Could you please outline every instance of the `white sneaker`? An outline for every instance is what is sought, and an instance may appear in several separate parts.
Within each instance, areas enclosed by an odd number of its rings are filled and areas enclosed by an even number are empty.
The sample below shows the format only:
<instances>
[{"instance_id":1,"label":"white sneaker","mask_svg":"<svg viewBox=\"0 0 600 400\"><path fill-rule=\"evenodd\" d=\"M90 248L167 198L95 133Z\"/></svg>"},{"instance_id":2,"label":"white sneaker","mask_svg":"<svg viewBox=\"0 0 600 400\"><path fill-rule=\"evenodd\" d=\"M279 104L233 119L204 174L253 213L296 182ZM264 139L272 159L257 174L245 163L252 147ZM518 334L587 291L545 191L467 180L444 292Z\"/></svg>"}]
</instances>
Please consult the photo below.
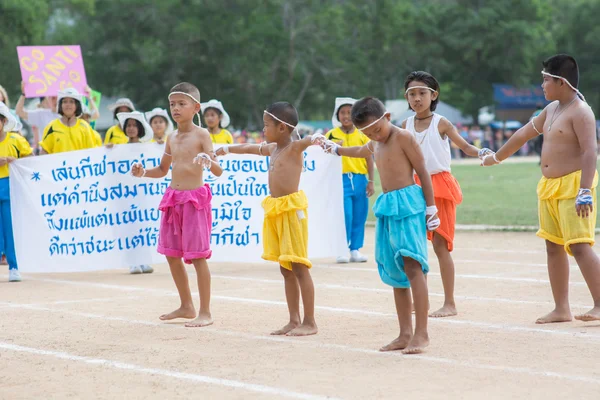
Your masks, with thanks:
<instances>
[{"instance_id":1,"label":"white sneaker","mask_svg":"<svg viewBox=\"0 0 600 400\"><path fill-rule=\"evenodd\" d=\"M9 272L9 282L21 282L21 276L18 270L16 269L10 269Z\"/></svg>"},{"instance_id":2,"label":"white sneaker","mask_svg":"<svg viewBox=\"0 0 600 400\"><path fill-rule=\"evenodd\" d=\"M153 273L154 271L152 267L148 265L142 265L140 266L143 273Z\"/></svg>"},{"instance_id":3,"label":"white sneaker","mask_svg":"<svg viewBox=\"0 0 600 400\"><path fill-rule=\"evenodd\" d=\"M349 263L350 260L349 260L348 256L338 256L336 260L337 263Z\"/></svg>"},{"instance_id":4,"label":"white sneaker","mask_svg":"<svg viewBox=\"0 0 600 400\"><path fill-rule=\"evenodd\" d=\"M130 274L142 274L143 272L141 267L136 265L137 266L131 266L130 269Z\"/></svg>"},{"instance_id":5,"label":"white sneaker","mask_svg":"<svg viewBox=\"0 0 600 400\"><path fill-rule=\"evenodd\" d=\"M358 250L353 250L352 252L351 250L350 262L356 263L360 263L367 262L368 260L368 258L360 253L359 252Z\"/></svg>"}]
</instances>

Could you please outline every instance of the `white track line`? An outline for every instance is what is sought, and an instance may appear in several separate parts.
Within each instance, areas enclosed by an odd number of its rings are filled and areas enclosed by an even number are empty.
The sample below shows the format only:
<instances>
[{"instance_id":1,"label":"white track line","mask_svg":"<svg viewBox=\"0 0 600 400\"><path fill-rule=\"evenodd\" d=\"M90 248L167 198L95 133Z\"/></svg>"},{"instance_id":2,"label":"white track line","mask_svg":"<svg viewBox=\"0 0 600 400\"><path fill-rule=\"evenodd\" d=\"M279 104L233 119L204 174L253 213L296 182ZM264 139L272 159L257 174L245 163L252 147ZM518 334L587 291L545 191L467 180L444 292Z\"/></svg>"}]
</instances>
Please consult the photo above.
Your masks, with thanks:
<instances>
[{"instance_id":1,"label":"white track line","mask_svg":"<svg viewBox=\"0 0 600 400\"><path fill-rule=\"evenodd\" d=\"M549 301L540 301L518 300L503 298L488 297L466 296L455 295L455 299L461 300L481 302L492 302L512 304L546 305L554 305L554 303ZM350 291L368 292L383 293L388 294L392 293L391 288L376 288L353 286L349 286L334 284L315 283L315 288L347 290ZM245 277L221 275L222 274L212 274L212 279L218 279L238 281L247 281L252 282L274 284L280 285L284 282L281 280L258 278ZM444 293L429 292L429 295L435 297L444 297ZM590 306L576 304L571 304L571 307L576 308L586 308Z\"/></svg>"},{"instance_id":2,"label":"white track line","mask_svg":"<svg viewBox=\"0 0 600 400\"><path fill-rule=\"evenodd\" d=\"M469 361L465 361L422 355L413 355L406 357L398 352L382 352L372 349L358 348L350 346L310 341L285 337L258 335L241 332L217 329L213 327L208 327L194 331L202 334L207 333L246 339L281 343L289 345L290 343L306 347L323 348L383 357L394 357L409 361L414 359L437 363L480 369L554 378L591 383L600 384L600 379L592 377L564 374L551 371L542 371L524 367L519 367L485 364ZM109 316L36 306L12 304L12 307L66 314L81 317L148 326L155 326L176 329L180 329L177 325L140 320L134 320L122 317Z\"/></svg>"},{"instance_id":3,"label":"white track line","mask_svg":"<svg viewBox=\"0 0 600 400\"><path fill-rule=\"evenodd\" d=\"M545 334L576 337L592 339L600 339L600 334L575 332L573 331L548 329L544 328L536 328L525 326L503 324L445 318L441 319L429 318L430 323L447 324L453 324L461 326L471 326L489 330L536 333ZM166 296L179 296L176 292L168 290L154 289L120 285L110 285L93 282L60 280L52 279L39 279L40 281L79 286L97 287L127 292L140 292L153 293ZM330 312L390 318L397 318L396 314L365 310L324 306L315 306L316 309ZM211 298L228 301L249 304L274 305L287 307L286 302L258 299L217 295L213 295Z\"/></svg>"},{"instance_id":4,"label":"white track line","mask_svg":"<svg viewBox=\"0 0 600 400\"><path fill-rule=\"evenodd\" d=\"M470 274L456 274L455 277L465 279L494 280L516 282L523 282L541 284L549 284L549 280L545 279L527 278L508 277L484 275ZM327 269L347 271L369 272L376 273L378 269L375 267L370 268L358 267L351 267L332 265L322 265L321 269ZM585 286L586 282L572 281L571 280L570 285L577 286ZM430 272L427 275L436 276L440 276L440 273Z\"/></svg>"},{"instance_id":5,"label":"white track line","mask_svg":"<svg viewBox=\"0 0 600 400\"><path fill-rule=\"evenodd\" d=\"M319 396L287 390L286 389L232 380L211 377L203 375L182 372L170 370L151 368L125 363L118 361L75 355L63 352L39 349L0 342L0 349L25 353L47 356L65 360L80 362L93 365L98 365L115 369L124 370L149 375L159 375L171 378L231 388L240 389L247 391L305 400L318 400L331 399L331 397Z\"/></svg>"}]
</instances>

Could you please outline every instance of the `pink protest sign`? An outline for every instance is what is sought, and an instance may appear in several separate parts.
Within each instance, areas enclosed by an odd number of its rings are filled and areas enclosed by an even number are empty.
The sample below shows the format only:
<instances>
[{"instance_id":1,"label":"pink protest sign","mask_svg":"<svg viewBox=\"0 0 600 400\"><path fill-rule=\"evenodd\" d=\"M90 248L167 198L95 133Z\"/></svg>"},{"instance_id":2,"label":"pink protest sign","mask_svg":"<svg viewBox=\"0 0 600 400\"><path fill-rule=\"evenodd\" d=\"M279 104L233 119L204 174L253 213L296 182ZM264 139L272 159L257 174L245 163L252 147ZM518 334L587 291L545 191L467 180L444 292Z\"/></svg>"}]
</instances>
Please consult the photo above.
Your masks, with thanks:
<instances>
[{"instance_id":1,"label":"pink protest sign","mask_svg":"<svg viewBox=\"0 0 600 400\"><path fill-rule=\"evenodd\" d=\"M25 87L25 97L57 96L58 91L67 87L72 87L83 93L87 84L83 60L80 46L18 46L17 50L22 77Z\"/></svg>"}]
</instances>

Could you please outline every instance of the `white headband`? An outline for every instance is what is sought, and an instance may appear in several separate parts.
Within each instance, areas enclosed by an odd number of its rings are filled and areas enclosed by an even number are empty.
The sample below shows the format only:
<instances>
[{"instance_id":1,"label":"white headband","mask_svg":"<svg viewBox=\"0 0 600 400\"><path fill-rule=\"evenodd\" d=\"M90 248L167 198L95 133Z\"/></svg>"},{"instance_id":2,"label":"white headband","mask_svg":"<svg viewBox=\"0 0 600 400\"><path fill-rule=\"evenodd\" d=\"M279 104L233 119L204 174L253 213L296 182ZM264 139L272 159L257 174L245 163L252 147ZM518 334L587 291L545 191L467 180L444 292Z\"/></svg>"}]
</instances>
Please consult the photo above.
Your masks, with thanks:
<instances>
[{"instance_id":1,"label":"white headband","mask_svg":"<svg viewBox=\"0 0 600 400\"><path fill-rule=\"evenodd\" d=\"M201 104L199 100L198 100L188 93L183 92L179 91L174 91L176 92L171 92L168 97L169 101L170 99L170 97L175 94L179 94L187 96L192 99L195 103L200 104ZM202 127L201 121L201 117L200 115L201 109L200 112L196 114L198 117L198 126Z\"/></svg>"},{"instance_id":2,"label":"white headband","mask_svg":"<svg viewBox=\"0 0 600 400\"><path fill-rule=\"evenodd\" d=\"M384 118L387 113L387 111L384 111L384 114L376 120L371 123L370 124L366 126L361 128L356 128L359 129L361 131L363 130L371 127L377 123Z\"/></svg>"},{"instance_id":3,"label":"white headband","mask_svg":"<svg viewBox=\"0 0 600 400\"><path fill-rule=\"evenodd\" d=\"M427 86L414 86L409 88L405 91L405 95L408 94L409 91L413 89L426 89L432 91L434 93L438 92L437 91Z\"/></svg>"},{"instance_id":4,"label":"white headband","mask_svg":"<svg viewBox=\"0 0 600 400\"><path fill-rule=\"evenodd\" d=\"M575 91L578 96L584 101L586 101L585 98L582 93L569 82L566 78L548 73L549 72L541 71L542 75L545 75L554 78L559 79L566 83L571 89Z\"/></svg>"},{"instance_id":5,"label":"white headband","mask_svg":"<svg viewBox=\"0 0 600 400\"><path fill-rule=\"evenodd\" d=\"M264 113L268 114L270 116L276 120L290 127L294 130L296 130L296 126L295 126L284 121L280 119L271 113L265 110L264 109Z\"/></svg>"}]
</instances>

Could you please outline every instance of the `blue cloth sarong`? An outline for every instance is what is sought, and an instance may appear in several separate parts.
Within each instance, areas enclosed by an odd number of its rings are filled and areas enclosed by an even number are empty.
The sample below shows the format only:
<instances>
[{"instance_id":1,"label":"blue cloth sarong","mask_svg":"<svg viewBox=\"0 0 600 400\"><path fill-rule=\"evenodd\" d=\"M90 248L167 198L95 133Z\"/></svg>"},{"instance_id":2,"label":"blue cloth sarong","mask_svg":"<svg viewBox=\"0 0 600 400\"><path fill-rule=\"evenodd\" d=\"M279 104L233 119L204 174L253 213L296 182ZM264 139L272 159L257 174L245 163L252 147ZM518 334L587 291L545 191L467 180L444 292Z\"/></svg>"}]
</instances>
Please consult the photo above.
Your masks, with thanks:
<instances>
[{"instance_id":1,"label":"blue cloth sarong","mask_svg":"<svg viewBox=\"0 0 600 400\"><path fill-rule=\"evenodd\" d=\"M421 265L424 274L429 273L426 221L426 204L422 190L418 185L413 185L394 191L380 194L373 208L377 220L376 231L375 256L380 276L384 283L395 288L410 288L410 283L404 269L404 262L403 257L414 259Z\"/></svg>"}]
</instances>

